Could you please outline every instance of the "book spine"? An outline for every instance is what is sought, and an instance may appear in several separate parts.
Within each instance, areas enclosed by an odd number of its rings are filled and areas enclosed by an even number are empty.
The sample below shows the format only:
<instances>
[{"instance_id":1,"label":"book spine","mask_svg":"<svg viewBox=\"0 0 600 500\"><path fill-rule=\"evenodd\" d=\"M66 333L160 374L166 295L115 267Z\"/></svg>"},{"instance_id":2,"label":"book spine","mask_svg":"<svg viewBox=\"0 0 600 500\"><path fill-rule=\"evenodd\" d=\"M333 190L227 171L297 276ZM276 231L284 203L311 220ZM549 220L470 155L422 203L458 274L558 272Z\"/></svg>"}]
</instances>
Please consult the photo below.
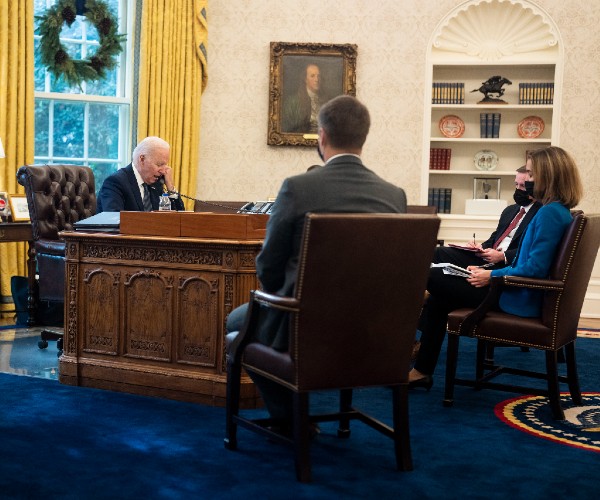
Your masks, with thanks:
<instances>
[{"instance_id":1,"label":"book spine","mask_svg":"<svg viewBox=\"0 0 600 500\"><path fill-rule=\"evenodd\" d=\"M436 206L434 205L433 192L433 188L429 188L428 191L428 205L431 206Z\"/></svg>"},{"instance_id":2,"label":"book spine","mask_svg":"<svg viewBox=\"0 0 600 500\"><path fill-rule=\"evenodd\" d=\"M451 199L452 189L448 188L444 188L444 196L443 213L451 213Z\"/></svg>"},{"instance_id":3,"label":"book spine","mask_svg":"<svg viewBox=\"0 0 600 500\"><path fill-rule=\"evenodd\" d=\"M493 125L492 126L492 138L499 138L499 134L501 118L501 114L499 113L493 113L492 120Z\"/></svg>"},{"instance_id":4,"label":"book spine","mask_svg":"<svg viewBox=\"0 0 600 500\"><path fill-rule=\"evenodd\" d=\"M485 113L480 113L480 138L486 138L487 136L487 114Z\"/></svg>"},{"instance_id":5,"label":"book spine","mask_svg":"<svg viewBox=\"0 0 600 500\"><path fill-rule=\"evenodd\" d=\"M432 203L437 209L439 214L440 212L440 189L438 188L433 188L433 203Z\"/></svg>"},{"instance_id":6,"label":"book spine","mask_svg":"<svg viewBox=\"0 0 600 500\"><path fill-rule=\"evenodd\" d=\"M486 138L492 138L493 136L493 114L491 113L487 113L486 116Z\"/></svg>"}]
</instances>

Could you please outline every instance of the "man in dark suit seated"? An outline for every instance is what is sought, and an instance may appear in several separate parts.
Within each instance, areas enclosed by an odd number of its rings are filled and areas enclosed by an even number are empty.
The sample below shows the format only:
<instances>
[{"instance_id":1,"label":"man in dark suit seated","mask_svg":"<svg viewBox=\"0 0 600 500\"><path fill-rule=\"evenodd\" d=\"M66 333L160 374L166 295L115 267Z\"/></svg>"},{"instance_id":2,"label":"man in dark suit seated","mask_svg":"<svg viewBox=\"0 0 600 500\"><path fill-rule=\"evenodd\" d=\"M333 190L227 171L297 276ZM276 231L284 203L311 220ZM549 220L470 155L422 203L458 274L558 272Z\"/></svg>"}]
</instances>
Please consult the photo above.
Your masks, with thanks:
<instances>
[{"instance_id":1,"label":"man in dark suit seated","mask_svg":"<svg viewBox=\"0 0 600 500\"><path fill-rule=\"evenodd\" d=\"M513 197L515 204L510 205L503 210L496 229L487 240L480 244L470 241L465 246L477 251L471 251L445 246L436 248L433 263L451 263L465 268L471 265L485 265L489 267L503 267L511 263L516 255L521 239L529 223L533 218L541 206L539 202L532 200L525 191L525 182L528 178L525 166L518 168L515 178L515 190Z\"/></svg>"},{"instance_id":2,"label":"man in dark suit seated","mask_svg":"<svg viewBox=\"0 0 600 500\"><path fill-rule=\"evenodd\" d=\"M503 210L496 229L487 240L480 244L471 241L464 245L474 251L445 246L436 247L432 263L450 263L465 268L469 266L485 266L491 268L500 268L510 264L515 257L522 237L529 223L542 205L528 196L525 190L525 182L528 178L526 167L522 166L518 169L515 178L515 190L513 197L515 204L510 205ZM420 346L420 342L416 340L412 358L416 359ZM443 275L431 273L430 279L443 279Z\"/></svg>"},{"instance_id":3,"label":"man in dark suit seated","mask_svg":"<svg viewBox=\"0 0 600 500\"><path fill-rule=\"evenodd\" d=\"M144 139L134 149L132 157L132 163L106 178L99 192L97 202L97 212L144 211L158 210L160 197L166 187L173 210L184 210L184 205L174 185L172 170L169 166L170 146L167 142L158 137L151 136Z\"/></svg>"},{"instance_id":4,"label":"man in dark suit seated","mask_svg":"<svg viewBox=\"0 0 600 500\"><path fill-rule=\"evenodd\" d=\"M318 151L325 165L302 174L285 179L274 204L267 226L263 248L256 260L257 275L265 292L291 297L295 287L297 267L305 216L308 212L323 213L406 213L406 195L402 189L385 181L364 165L360 157L370 126L370 117L367 108L354 97L345 95L336 97L321 107L318 116ZM281 351L288 350L288 329L287 314L268 309L259 320L260 324L257 329L258 341ZM251 374L272 417L290 419L292 407L292 392L257 375ZM240 331L249 305L245 304L230 312L227 322L227 332Z\"/></svg>"}]
</instances>

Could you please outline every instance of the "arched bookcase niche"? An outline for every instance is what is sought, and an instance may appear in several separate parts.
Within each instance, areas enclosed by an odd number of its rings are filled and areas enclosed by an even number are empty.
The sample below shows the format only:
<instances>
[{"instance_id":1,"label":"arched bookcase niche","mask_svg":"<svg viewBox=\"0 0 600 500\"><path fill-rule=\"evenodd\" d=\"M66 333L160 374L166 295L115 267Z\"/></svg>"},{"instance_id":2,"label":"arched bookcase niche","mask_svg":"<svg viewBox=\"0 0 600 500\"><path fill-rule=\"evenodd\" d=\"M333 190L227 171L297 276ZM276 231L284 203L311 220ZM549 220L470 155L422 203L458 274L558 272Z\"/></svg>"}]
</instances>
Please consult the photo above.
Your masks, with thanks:
<instances>
[{"instance_id":1,"label":"arched bookcase niche","mask_svg":"<svg viewBox=\"0 0 600 500\"><path fill-rule=\"evenodd\" d=\"M547 13L533 2L522 0L470 0L453 9L435 28L428 46L426 64L421 202L428 203L436 194L447 231L454 219L458 226L465 227L464 220L482 219L497 220L496 213L480 213L479 208L467 207L467 201L479 196L477 186L480 178L493 178L488 196L495 197L499 185L500 199L511 203L515 170L524 163L527 150L559 143L563 63L563 45L557 26ZM486 97L498 98L505 102L489 101L481 103L487 95L479 90L483 83L497 75L511 81L501 86L504 94L490 93ZM440 131L440 121L447 125ZM452 241L452 234L445 234Z\"/></svg>"}]
</instances>

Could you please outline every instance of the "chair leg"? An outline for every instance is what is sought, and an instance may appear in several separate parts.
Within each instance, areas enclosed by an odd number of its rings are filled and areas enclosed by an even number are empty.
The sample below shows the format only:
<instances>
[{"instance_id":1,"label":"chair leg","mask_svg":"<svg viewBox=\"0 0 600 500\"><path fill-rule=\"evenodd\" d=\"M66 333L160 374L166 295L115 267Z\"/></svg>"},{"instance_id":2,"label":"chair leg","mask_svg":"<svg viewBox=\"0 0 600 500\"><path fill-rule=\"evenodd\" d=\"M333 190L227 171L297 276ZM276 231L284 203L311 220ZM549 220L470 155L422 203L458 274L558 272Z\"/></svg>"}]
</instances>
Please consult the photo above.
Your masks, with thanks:
<instances>
[{"instance_id":1,"label":"chair leg","mask_svg":"<svg viewBox=\"0 0 600 500\"><path fill-rule=\"evenodd\" d=\"M408 384L397 385L392 387L393 409L394 441L394 446L397 466L398 470L407 471L413 470L412 456L410 442L409 415L408 406L409 402L408 397Z\"/></svg>"},{"instance_id":2,"label":"chair leg","mask_svg":"<svg viewBox=\"0 0 600 500\"><path fill-rule=\"evenodd\" d=\"M546 351L546 365L547 375L548 391L551 409L553 416L556 420L564 420L564 413L561 407L560 400L559 382L558 378L557 355L557 351Z\"/></svg>"},{"instance_id":3,"label":"chair leg","mask_svg":"<svg viewBox=\"0 0 600 500\"><path fill-rule=\"evenodd\" d=\"M454 382L456 375L457 362L459 342L459 335L452 334L448 334L447 349L446 375L445 384L445 393L443 403L445 407L453 406Z\"/></svg>"},{"instance_id":4,"label":"chair leg","mask_svg":"<svg viewBox=\"0 0 600 500\"><path fill-rule=\"evenodd\" d=\"M237 424L233 417L238 415L239 411L240 388L241 382L241 364L229 363L227 365L226 405L226 436L224 440L225 448L232 450L237 450Z\"/></svg>"},{"instance_id":5,"label":"chair leg","mask_svg":"<svg viewBox=\"0 0 600 500\"><path fill-rule=\"evenodd\" d=\"M350 420L346 414L351 410L352 406L352 398L353 396L352 389L344 389L340 391L340 411L341 415L339 420L339 424L337 432L338 437L344 438L348 438L351 432L350 429Z\"/></svg>"},{"instance_id":6,"label":"chair leg","mask_svg":"<svg viewBox=\"0 0 600 500\"><path fill-rule=\"evenodd\" d=\"M309 418L309 397L308 393L295 393L293 395L293 436L295 456L295 463L297 480L304 483L311 482L310 447Z\"/></svg>"},{"instance_id":7,"label":"chair leg","mask_svg":"<svg viewBox=\"0 0 600 500\"><path fill-rule=\"evenodd\" d=\"M477 339L476 358L476 365L475 376L476 382L483 378L485 368L493 369L494 363L494 345L482 339ZM476 386L479 390L481 388Z\"/></svg>"},{"instance_id":8,"label":"chair leg","mask_svg":"<svg viewBox=\"0 0 600 500\"><path fill-rule=\"evenodd\" d=\"M569 389L573 403L577 406L581 406L583 403L578 377L575 349L575 340L564 347L565 355L566 359L567 375Z\"/></svg>"}]
</instances>

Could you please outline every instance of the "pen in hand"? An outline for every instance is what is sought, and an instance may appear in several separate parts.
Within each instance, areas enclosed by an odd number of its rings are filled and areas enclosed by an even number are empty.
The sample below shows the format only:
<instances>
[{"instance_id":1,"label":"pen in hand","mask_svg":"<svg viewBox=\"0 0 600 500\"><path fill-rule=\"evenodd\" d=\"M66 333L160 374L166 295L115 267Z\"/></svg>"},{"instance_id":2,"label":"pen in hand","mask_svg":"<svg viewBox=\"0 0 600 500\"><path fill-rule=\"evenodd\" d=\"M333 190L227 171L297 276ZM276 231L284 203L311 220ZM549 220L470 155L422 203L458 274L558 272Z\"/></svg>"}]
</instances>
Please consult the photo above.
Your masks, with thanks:
<instances>
[{"instance_id":1,"label":"pen in hand","mask_svg":"<svg viewBox=\"0 0 600 500\"><path fill-rule=\"evenodd\" d=\"M476 235L477 234L473 233L473 245L476 245Z\"/></svg>"}]
</instances>

